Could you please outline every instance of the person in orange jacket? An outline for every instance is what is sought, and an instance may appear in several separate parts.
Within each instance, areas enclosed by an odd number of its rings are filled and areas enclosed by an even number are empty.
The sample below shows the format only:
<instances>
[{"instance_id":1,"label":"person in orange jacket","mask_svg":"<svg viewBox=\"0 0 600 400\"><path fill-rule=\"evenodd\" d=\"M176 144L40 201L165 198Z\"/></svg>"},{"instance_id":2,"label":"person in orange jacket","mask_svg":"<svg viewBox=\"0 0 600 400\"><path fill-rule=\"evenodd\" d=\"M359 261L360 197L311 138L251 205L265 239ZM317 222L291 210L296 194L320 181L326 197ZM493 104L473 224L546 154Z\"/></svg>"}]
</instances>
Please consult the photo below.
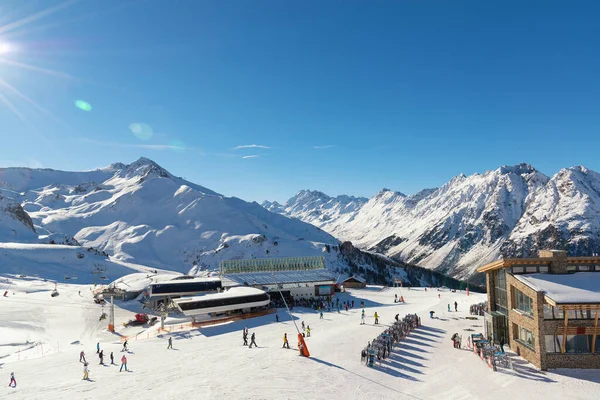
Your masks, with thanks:
<instances>
[{"instance_id":1,"label":"person in orange jacket","mask_svg":"<svg viewBox=\"0 0 600 400\"><path fill-rule=\"evenodd\" d=\"M283 340L283 344L282 348L286 348L290 349L288 340L287 335L287 333L284 333Z\"/></svg>"}]
</instances>

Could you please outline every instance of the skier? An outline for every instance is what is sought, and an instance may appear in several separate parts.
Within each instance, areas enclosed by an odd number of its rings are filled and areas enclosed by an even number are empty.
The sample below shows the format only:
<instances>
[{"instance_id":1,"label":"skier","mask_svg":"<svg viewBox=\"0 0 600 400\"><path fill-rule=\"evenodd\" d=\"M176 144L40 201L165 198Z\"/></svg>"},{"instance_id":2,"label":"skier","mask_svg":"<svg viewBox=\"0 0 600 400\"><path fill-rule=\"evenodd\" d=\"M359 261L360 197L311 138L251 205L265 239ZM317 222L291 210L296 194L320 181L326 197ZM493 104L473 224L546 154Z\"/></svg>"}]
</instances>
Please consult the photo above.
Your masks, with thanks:
<instances>
[{"instance_id":1,"label":"skier","mask_svg":"<svg viewBox=\"0 0 600 400\"><path fill-rule=\"evenodd\" d=\"M348 303L346 303L345 306L345 311L348 312Z\"/></svg>"},{"instance_id":2,"label":"skier","mask_svg":"<svg viewBox=\"0 0 600 400\"><path fill-rule=\"evenodd\" d=\"M305 331L305 326L304 321L301 322L302 330Z\"/></svg>"},{"instance_id":3,"label":"skier","mask_svg":"<svg viewBox=\"0 0 600 400\"><path fill-rule=\"evenodd\" d=\"M432 318L434 318L434 314L435 312L434 311L430 311L429 314L430 314L430 318L434 319Z\"/></svg>"},{"instance_id":4,"label":"skier","mask_svg":"<svg viewBox=\"0 0 600 400\"><path fill-rule=\"evenodd\" d=\"M363 308L361 315L361 324L365 324L365 312Z\"/></svg>"},{"instance_id":5,"label":"skier","mask_svg":"<svg viewBox=\"0 0 600 400\"><path fill-rule=\"evenodd\" d=\"M277 313L275 317L276 317L276 322L279 322L279 318Z\"/></svg>"},{"instance_id":6,"label":"skier","mask_svg":"<svg viewBox=\"0 0 600 400\"><path fill-rule=\"evenodd\" d=\"M98 363L102 365L104 364L103 362L103 358L104 354L102 349L99 354L100 363Z\"/></svg>"},{"instance_id":7,"label":"skier","mask_svg":"<svg viewBox=\"0 0 600 400\"><path fill-rule=\"evenodd\" d=\"M450 304L447 305L448 309L448 312L451 312Z\"/></svg>"},{"instance_id":8,"label":"skier","mask_svg":"<svg viewBox=\"0 0 600 400\"><path fill-rule=\"evenodd\" d=\"M438 298L441 299L441 297L439 293L438 294Z\"/></svg>"},{"instance_id":9,"label":"skier","mask_svg":"<svg viewBox=\"0 0 600 400\"><path fill-rule=\"evenodd\" d=\"M85 355L84 351L81 351L80 354L80 358L79 362L82 362L83 359L83 362L86 362Z\"/></svg>"},{"instance_id":10,"label":"skier","mask_svg":"<svg viewBox=\"0 0 600 400\"><path fill-rule=\"evenodd\" d=\"M111 352L110 355L111 365L114 365L114 359L113 352Z\"/></svg>"},{"instance_id":11,"label":"skier","mask_svg":"<svg viewBox=\"0 0 600 400\"><path fill-rule=\"evenodd\" d=\"M376 311L374 314L375 322L373 323L378 324L379 320L379 317Z\"/></svg>"},{"instance_id":12,"label":"skier","mask_svg":"<svg viewBox=\"0 0 600 400\"><path fill-rule=\"evenodd\" d=\"M287 335L287 333L284 333L283 341L283 345L282 348L286 348L290 349L288 340Z\"/></svg>"},{"instance_id":13,"label":"skier","mask_svg":"<svg viewBox=\"0 0 600 400\"><path fill-rule=\"evenodd\" d=\"M126 373L127 371L127 359L125 355L123 355L121 359L121 363L120 372L125 368Z\"/></svg>"},{"instance_id":14,"label":"skier","mask_svg":"<svg viewBox=\"0 0 600 400\"><path fill-rule=\"evenodd\" d=\"M255 333L253 332L252 336L251 334L251 339L249 347L250 349L254 343L255 348L256 347L258 347L255 341Z\"/></svg>"},{"instance_id":15,"label":"skier","mask_svg":"<svg viewBox=\"0 0 600 400\"><path fill-rule=\"evenodd\" d=\"M97 346L97 354L99 354L100 350L100 346L98 341Z\"/></svg>"},{"instance_id":16,"label":"skier","mask_svg":"<svg viewBox=\"0 0 600 400\"><path fill-rule=\"evenodd\" d=\"M10 382L8 386L16 387L17 385L14 375L14 372L11 372L10 377Z\"/></svg>"},{"instance_id":17,"label":"skier","mask_svg":"<svg viewBox=\"0 0 600 400\"><path fill-rule=\"evenodd\" d=\"M395 317L395 319L398 323L399 319L399 314L396 314Z\"/></svg>"},{"instance_id":18,"label":"skier","mask_svg":"<svg viewBox=\"0 0 600 400\"><path fill-rule=\"evenodd\" d=\"M168 340L168 345L167 349L173 349L172 344L172 339L170 336Z\"/></svg>"},{"instance_id":19,"label":"skier","mask_svg":"<svg viewBox=\"0 0 600 400\"><path fill-rule=\"evenodd\" d=\"M394 303L397 303L397 294L395 294L395 298Z\"/></svg>"},{"instance_id":20,"label":"skier","mask_svg":"<svg viewBox=\"0 0 600 400\"><path fill-rule=\"evenodd\" d=\"M504 349L503 347L505 343L504 341L504 337L501 337L500 340L500 349L502 353L504 353Z\"/></svg>"},{"instance_id":21,"label":"skier","mask_svg":"<svg viewBox=\"0 0 600 400\"><path fill-rule=\"evenodd\" d=\"M338 302L337 306L337 310L339 314L340 312L340 306Z\"/></svg>"},{"instance_id":22,"label":"skier","mask_svg":"<svg viewBox=\"0 0 600 400\"><path fill-rule=\"evenodd\" d=\"M310 337L310 331L311 333L310 326L307 326L306 333L307 331L307 337Z\"/></svg>"},{"instance_id":23,"label":"skier","mask_svg":"<svg viewBox=\"0 0 600 400\"><path fill-rule=\"evenodd\" d=\"M83 380L89 380L89 370L87 362L84 362L83 373Z\"/></svg>"},{"instance_id":24,"label":"skier","mask_svg":"<svg viewBox=\"0 0 600 400\"><path fill-rule=\"evenodd\" d=\"M128 351L128 350L127 346L128 342L126 339L125 342L123 344L123 349L121 351L123 352Z\"/></svg>"},{"instance_id":25,"label":"skier","mask_svg":"<svg viewBox=\"0 0 600 400\"><path fill-rule=\"evenodd\" d=\"M244 329L243 334L243 341L244 341L243 345L246 346L248 345L248 334L246 330L247 329Z\"/></svg>"},{"instance_id":26,"label":"skier","mask_svg":"<svg viewBox=\"0 0 600 400\"><path fill-rule=\"evenodd\" d=\"M320 311L320 319L323 319L323 313L324 312Z\"/></svg>"},{"instance_id":27,"label":"skier","mask_svg":"<svg viewBox=\"0 0 600 400\"><path fill-rule=\"evenodd\" d=\"M457 302L455 300L454 304L455 310L457 313Z\"/></svg>"}]
</instances>

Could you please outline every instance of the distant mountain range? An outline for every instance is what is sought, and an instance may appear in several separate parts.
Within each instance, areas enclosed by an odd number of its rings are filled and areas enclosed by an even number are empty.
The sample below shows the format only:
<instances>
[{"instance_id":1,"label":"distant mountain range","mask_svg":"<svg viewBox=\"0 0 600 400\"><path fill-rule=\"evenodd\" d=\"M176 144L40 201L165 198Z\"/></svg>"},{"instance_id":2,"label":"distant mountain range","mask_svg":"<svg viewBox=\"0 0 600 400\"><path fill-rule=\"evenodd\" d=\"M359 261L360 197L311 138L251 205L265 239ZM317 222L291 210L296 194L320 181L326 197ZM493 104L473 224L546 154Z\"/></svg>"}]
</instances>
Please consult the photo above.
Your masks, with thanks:
<instances>
[{"instance_id":1,"label":"distant mountain range","mask_svg":"<svg viewBox=\"0 0 600 400\"><path fill-rule=\"evenodd\" d=\"M360 274L373 283L390 283L393 277L403 277L407 284L423 285L434 284L459 284L442 276L392 260L386 257L356 249L349 243L342 243L332 235L311 224L267 210L256 203L249 203L234 197L227 197L173 175L151 160L142 158L130 164L117 163L94 171L68 172L48 169L0 168L0 240L7 265L0 264L0 274L10 271L21 271L20 260L34 270L37 261L48 258L54 261L41 269L46 276L52 268L54 278L59 277L57 259L75 263L78 274L89 265L102 270L102 275L115 276L105 268L116 268L121 271L131 263L134 271L144 270L144 266L193 274L218 270L220 260L298 256L325 256L327 267L341 275ZM355 212L363 207L367 199L340 196L330 205L320 205L335 219ZM57 245L68 245L81 247L65 258L65 247ZM309 207L316 207L321 193L312 204L306 197L301 200ZM104 254L111 259L106 263L99 263L98 258ZM62 251L52 251L51 243ZM277 204L271 203L270 207L277 210Z\"/></svg>"},{"instance_id":2,"label":"distant mountain range","mask_svg":"<svg viewBox=\"0 0 600 400\"><path fill-rule=\"evenodd\" d=\"M526 163L513 166L506 166L480 174L456 176L439 188L427 189L409 196L385 188L370 199L347 196L330 197L320 192L303 190L282 205L265 201L262 205L271 210L318 226L341 240L350 241L359 248L383 254L405 262L440 271L458 278L466 278L472 275L476 268L504 256L532 256L541 248L565 249L572 255L589 255L600 252L600 174L580 166L562 170L550 178Z\"/></svg>"}]
</instances>

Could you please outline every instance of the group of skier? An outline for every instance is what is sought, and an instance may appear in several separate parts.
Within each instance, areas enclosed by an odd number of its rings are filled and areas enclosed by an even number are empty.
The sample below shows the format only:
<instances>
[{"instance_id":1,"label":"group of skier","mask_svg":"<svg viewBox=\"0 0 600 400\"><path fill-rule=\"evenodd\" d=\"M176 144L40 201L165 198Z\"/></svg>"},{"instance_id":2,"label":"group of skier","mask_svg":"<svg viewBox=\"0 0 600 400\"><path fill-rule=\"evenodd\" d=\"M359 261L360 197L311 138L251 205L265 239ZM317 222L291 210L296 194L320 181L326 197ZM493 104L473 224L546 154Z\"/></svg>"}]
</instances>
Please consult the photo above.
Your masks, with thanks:
<instances>
[{"instance_id":1,"label":"group of skier","mask_svg":"<svg viewBox=\"0 0 600 400\"><path fill-rule=\"evenodd\" d=\"M459 311L457 309L457 307L458 305L456 301L454 303L455 312ZM448 312L451 312L451 306L452 305L448 304Z\"/></svg>"},{"instance_id":2,"label":"group of skier","mask_svg":"<svg viewBox=\"0 0 600 400\"><path fill-rule=\"evenodd\" d=\"M256 340L256 337L255 332L253 332L250 338L250 344L248 344L248 336L249 332L247 327L244 327L243 332L243 344L244 346L248 346L251 349L254 344L254 347L258 347L255 340Z\"/></svg>"},{"instance_id":3,"label":"group of skier","mask_svg":"<svg viewBox=\"0 0 600 400\"><path fill-rule=\"evenodd\" d=\"M80 357L79 362L83 363L83 380L89 380L89 374L90 370L88 361L87 361L85 356L85 352L82 350L80 353ZM100 349L100 344L98 341L96 348L97 352L96 353L99 358L99 365L104 365L104 350ZM120 372L124 369L128 372L127 365L127 358L125 354L121 358ZM110 354L110 365L117 365L114 361L114 355L112 351ZM120 352L124 352L128 351L127 344L127 339L123 344L123 348ZM169 345L171 345L170 338L169 339Z\"/></svg>"}]
</instances>

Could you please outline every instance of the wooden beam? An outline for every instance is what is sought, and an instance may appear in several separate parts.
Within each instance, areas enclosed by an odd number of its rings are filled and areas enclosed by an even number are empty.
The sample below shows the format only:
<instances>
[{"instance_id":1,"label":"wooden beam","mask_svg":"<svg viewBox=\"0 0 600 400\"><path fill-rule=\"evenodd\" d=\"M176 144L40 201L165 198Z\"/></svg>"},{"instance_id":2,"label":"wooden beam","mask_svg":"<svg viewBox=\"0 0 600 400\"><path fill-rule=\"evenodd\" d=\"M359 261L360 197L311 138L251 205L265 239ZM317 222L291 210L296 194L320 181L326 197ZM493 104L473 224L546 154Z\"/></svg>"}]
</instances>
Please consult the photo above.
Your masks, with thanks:
<instances>
[{"instance_id":1,"label":"wooden beam","mask_svg":"<svg viewBox=\"0 0 600 400\"><path fill-rule=\"evenodd\" d=\"M544 298L546 302L547 303L552 306L557 306L556 302L547 296L544 297L546 298Z\"/></svg>"},{"instance_id":2,"label":"wooden beam","mask_svg":"<svg viewBox=\"0 0 600 400\"><path fill-rule=\"evenodd\" d=\"M600 307L599 305L596 309L596 311L594 327L595 328L594 333L592 339L592 346L591 351L593 355L595 352L595 343L596 343L598 323L600 311Z\"/></svg>"},{"instance_id":3,"label":"wooden beam","mask_svg":"<svg viewBox=\"0 0 600 400\"><path fill-rule=\"evenodd\" d=\"M504 259L501 259L478 268L477 271L480 272L485 272L490 271L496 269L500 269L505 267L504 263Z\"/></svg>"},{"instance_id":4,"label":"wooden beam","mask_svg":"<svg viewBox=\"0 0 600 400\"><path fill-rule=\"evenodd\" d=\"M564 328L565 330L563 336L563 341L561 347L561 353L565 353L566 347L566 342L568 323L568 310L564 310L565 317L564 324Z\"/></svg>"},{"instance_id":5,"label":"wooden beam","mask_svg":"<svg viewBox=\"0 0 600 400\"><path fill-rule=\"evenodd\" d=\"M568 309L573 310L591 310L595 309L600 305L598 304L557 304L561 309L568 310Z\"/></svg>"}]
</instances>

